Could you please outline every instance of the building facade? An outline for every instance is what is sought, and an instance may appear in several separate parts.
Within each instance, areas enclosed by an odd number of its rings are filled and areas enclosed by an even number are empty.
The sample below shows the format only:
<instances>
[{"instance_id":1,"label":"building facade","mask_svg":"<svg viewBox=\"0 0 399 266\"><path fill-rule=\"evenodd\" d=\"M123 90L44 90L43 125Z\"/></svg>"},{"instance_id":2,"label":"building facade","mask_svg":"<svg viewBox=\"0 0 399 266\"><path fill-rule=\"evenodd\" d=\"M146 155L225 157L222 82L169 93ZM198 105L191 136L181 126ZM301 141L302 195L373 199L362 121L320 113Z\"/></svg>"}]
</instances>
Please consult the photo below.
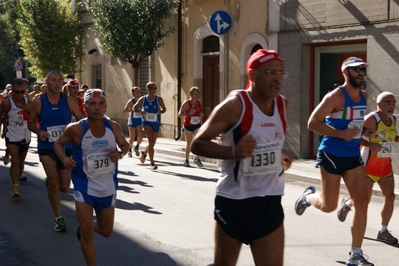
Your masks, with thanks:
<instances>
[{"instance_id":1,"label":"building facade","mask_svg":"<svg viewBox=\"0 0 399 266\"><path fill-rule=\"evenodd\" d=\"M383 91L391 91L398 99L399 91L398 85L399 79L397 74L399 70L399 6L397 1L368 0L336 1L325 0L319 1L302 0L298 1L280 1L280 27L278 45L278 49L281 55L285 60L285 66L289 74L284 87L284 91L290 103L289 121L290 127L286 145L288 150L294 150L297 157L306 158L314 158L316 154L320 136L307 130L307 120L311 112L329 90L333 90L334 84L343 84L343 77L339 67L348 56L359 56L369 64L364 90L369 94L368 103L368 112L376 108L376 96ZM394 163L397 169L398 164Z\"/></svg>"},{"instance_id":2,"label":"building facade","mask_svg":"<svg viewBox=\"0 0 399 266\"><path fill-rule=\"evenodd\" d=\"M269 2L265 0L250 0L246 1L230 0L182 0L179 14L169 22L177 31L164 40L166 45L155 52L140 66L140 84L132 84L134 79L134 72L131 66L104 53L93 29L93 18L87 11L90 4L89 0L80 1L84 6L80 11L84 28L82 43L86 52L80 64L82 72L76 75L82 83L88 83L89 87L96 87L104 89L109 99L109 108L107 114L125 126L128 115L123 114L123 104L129 99L131 86L139 85L145 95L145 82L152 81L158 84L158 94L164 99L167 111L162 117L162 124L160 136L177 139L183 136L181 132L181 122L177 116L178 110L182 102L189 97L188 92L192 86L198 86L201 91L201 96L206 120L214 107L223 100L231 90L242 88L246 81L245 63L255 47L277 50L277 34L279 27L278 2L269 7ZM227 26L224 21L219 21L219 26L228 28L227 32L216 32L211 29L210 17L218 11L224 11L229 14L231 21Z\"/></svg>"},{"instance_id":3,"label":"building facade","mask_svg":"<svg viewBox=\"0 0 399 266\"><path fill-rule=\"evenodd\" d=\"M350 56L359 56L369 63L365 88L369 95L369 111L374 110L376 96L383 91L390 91L398 95L399 72L399 8L398 1L390 0L298 0L294 1L240 0L182 0L179 14L169 22L178 30L167 38L165 46L152 54L140 67L140 86L145 94L144 85L150 80L156 82L159 89L157 93L164 99L168 112L162 116L162 128L159 136L178 139L181 137L181 124L177 115L180 104L189 97L188 92L192 86L199 86L206 119L214 107L223 100L231 90L243 88L247 80L245 65L251 53L258 48L278 50L285 63L285 67L289 74L284 81L282 93L289 100L289 109L287 115L289 121L285 148L297 158L315 158L320 136L307 131L307 120L312 110L335 84L343 84L343 78L340 68L342 61ZM82 20L85 26L85 32L82 42L87 52L81 63L82 72L76 76L91 87L100 87L108 93L109 103L108 115L125 126L127 117L122 111L125 102L129 99L134 73L130 65L104 54L92 28L92 19L88 13L82 11ZM218 26L228 28L227 32L215 32L212 28L212 16L219 11L223 11L230 15L231 23L227 27L220 20Z\"/></svg>"}]
</instances>

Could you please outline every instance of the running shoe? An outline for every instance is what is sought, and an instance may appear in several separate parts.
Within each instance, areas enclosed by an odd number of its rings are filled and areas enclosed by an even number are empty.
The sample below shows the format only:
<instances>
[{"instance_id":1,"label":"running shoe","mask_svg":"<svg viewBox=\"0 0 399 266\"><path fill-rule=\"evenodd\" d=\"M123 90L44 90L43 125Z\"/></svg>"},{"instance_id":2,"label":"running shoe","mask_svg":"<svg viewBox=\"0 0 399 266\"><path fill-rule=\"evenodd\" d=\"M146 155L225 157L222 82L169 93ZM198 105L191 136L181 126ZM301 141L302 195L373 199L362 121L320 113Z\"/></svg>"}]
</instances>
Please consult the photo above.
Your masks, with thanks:
<instances>
[{"instance_id":1,"label":"running shoe","mask_svg":"<svg viewBox=\"0 0 399 266\"><path fill-rule=\"evenodd\" d=\"M382 232L379 232L377 236L377 240L383 241L384 242L388 244L396 244L398 241L398 239L392 236L390 232L387 230L386 230Z\"/></svg>"},{"instance_id":2,"label":"running shoe","mask_svg":"<svg viewBox=\"0 0 399 266\"><path fill-rule=\"evenodd\" d=\"M22 182L27 181L27 177L25 176L21 176L19 180L20 181L24 181Z\"/></svg>"},{"instance_id":3,"label":"running shoe","mask_svg":"<svg viewBox=\"0 0 399 266\"><path fill-rule=\"evenodd\" d=\"M80 225L77 230L76 235L78 240L81 241L81 234Z\"/></svg>"},{"instance_id":4,"label":"running shoe","mask_svg":"<svg viewBox=\"0 0 399 266\"><path fill-rule=\"evenodd\" d=\"M140 162L143 163L145 162L146 155L143 150L142 152L141 150L141 153Z\"/></svg>"},{"instance_id":5,"label":"running shoe","mask_svg":"<svg viewBox=\"0 0 399 266\"><path fill-rule=\"evenodd\" d=\"M297 215L302 215L306 209L306 208L310 206L310 204L306 202L306 197L307 195L315 193L315 188L312 186L310 186L306 188L302 196L298 198L298 199L295 204L295 210Z\"/></svg>"},{"instance_id":6,"label":"running shoe","mask_svg":"<svg viewBox=\"0 0 399 266\"><path fill-rule=\"evenodd\" d=\"M196 157L194 160L194 164L195 162L200 169L201 167L202 169L203 165L199 157Z\"/></svg>"},{"instance_id":7,"label":"running shoe","mask_svg":"<svg viewBox=\"0 0 399 266\"><path fill-rule=\"evenodd\" d=\"M337 214L339 221L344 222L349 211L351 211L351 207L346 204L345 204L349 199L348 197L344 197L341 202L341 205L337 213Z\"/></svg>"},{"instance_id":8,"label":"running shoe","mask_svg":"<svg viewBox=\"0 0 399 266\"><path fill-rule=\"evenodd\" d=\"M20 189L18 185L14 186L12 186L11 196L14 197L20 197Z\"/></svg>"},{"instance_id":9,"label":"running shoe","mask_svg":"<svg viewBox=\"0 0 399 266\"><path fill-rule=\"evenodd\" d=\"M129 148L128 155L128 157L132 157L132 150L133 149Z\"/></svg>"},{"instance_id":10,"label":"running shoe","mask_svg":"<svg viewBox=\"0 0 399 266\"><path fill-rule=\"evenodd\" d=\"M56 220L55 219L54 226L54 231L59 232L65 232L67 231L66 224L66 223L63 217L60 218Z\"/></svg>"},{"instance_id":11,"label":"running shoe","mask_svg":"<svg viewBox=\"0 0 399 266\"><path fill-rule=\"evenodd\" d=\"M184 161L184 165L185 167L189 167L190 166L189 161L190 160L186 159Z\"/></svg>"},{"instance_id":12,"label":"running shoe","mask_svg":"<svg viewBox=\"0 0 399 266\"><path fill-rule=\"evenodd\" d=\"M137 148L134 149L135 155L137 157L139 157L140 156L139 149Z\"/></svg>"},{"instance_id":13,"label":"running shoe","mask_svg":"<svg viewBox=\"0 0 399 266\"><path fill-rule=\"evenodd\" d=\"M10 161L10 158L8 157L3 157L3 159L4 165L8 165Z\"/></svg>"},{"instance_id":14,"label":"running shoe","mask_svg":"<svg viewBox=\"0 0 399 266\"><path fill-rule=\"evenodd\" d=\"M158 169L158 168L153 162L150 166L151 171L154 171Z\"/></svg>"},{"instance_id":15,"label":"running shoe","mask_svg":"<svg viewBox=\"0 0 399 266\"><path fill-rule=\"evenodd\" d=\"M368 256L362 253L358 254L350 254L350 255L346 261L346 266L374 266L374 264L369 262L368 261Z\"/></svg>"}]
</instances>

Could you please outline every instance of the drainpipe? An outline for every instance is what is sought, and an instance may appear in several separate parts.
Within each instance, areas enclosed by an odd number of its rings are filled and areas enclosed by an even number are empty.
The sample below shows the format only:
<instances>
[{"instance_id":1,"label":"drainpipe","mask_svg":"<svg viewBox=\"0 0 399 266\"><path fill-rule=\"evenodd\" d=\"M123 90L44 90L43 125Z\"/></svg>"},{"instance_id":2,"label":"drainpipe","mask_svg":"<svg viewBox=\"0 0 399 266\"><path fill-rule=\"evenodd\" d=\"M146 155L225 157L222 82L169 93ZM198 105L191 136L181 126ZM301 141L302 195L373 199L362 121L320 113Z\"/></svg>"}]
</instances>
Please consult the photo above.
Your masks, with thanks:
<instances>
[{"instance_id":1,"label":"drainpipe","mask_svg":"<svg viewBox=\"0 0 399 266\"><path fill-rule=\"evenodd\" d=\"M181 103L181 96L182 64L182 1L184 0L180 0L178 4L178 27L177 31L178 39L178 46L177 75L177 109L175 112L175 116L179 111L179 110ZM177 127L175 127L175 133L174 131L175 138L174 138L177 142L181 137L181 120L178 116L177 121Z\"/></svg>"}]
</instances>

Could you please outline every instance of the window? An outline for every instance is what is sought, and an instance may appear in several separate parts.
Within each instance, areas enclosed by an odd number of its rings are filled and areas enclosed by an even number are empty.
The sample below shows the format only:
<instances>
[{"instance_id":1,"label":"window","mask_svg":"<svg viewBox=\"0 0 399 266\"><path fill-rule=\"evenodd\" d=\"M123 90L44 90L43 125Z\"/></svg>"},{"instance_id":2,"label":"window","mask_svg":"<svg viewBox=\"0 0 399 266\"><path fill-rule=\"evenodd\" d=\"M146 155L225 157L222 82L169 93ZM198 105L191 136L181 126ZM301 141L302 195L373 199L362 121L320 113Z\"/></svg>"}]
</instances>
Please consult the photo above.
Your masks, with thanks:
<instances>
[{"instance_id":1,"label":"window","mask_svg":"<svg viewBox=\"0 0 399 266\"><path fill-rule=\"evenodd\" d=\"M215 36L209 36L203 40L203 48L202 53L208 53L215 52L219 52L220 48L219 37Z\"/></svg>"}]
</instances>

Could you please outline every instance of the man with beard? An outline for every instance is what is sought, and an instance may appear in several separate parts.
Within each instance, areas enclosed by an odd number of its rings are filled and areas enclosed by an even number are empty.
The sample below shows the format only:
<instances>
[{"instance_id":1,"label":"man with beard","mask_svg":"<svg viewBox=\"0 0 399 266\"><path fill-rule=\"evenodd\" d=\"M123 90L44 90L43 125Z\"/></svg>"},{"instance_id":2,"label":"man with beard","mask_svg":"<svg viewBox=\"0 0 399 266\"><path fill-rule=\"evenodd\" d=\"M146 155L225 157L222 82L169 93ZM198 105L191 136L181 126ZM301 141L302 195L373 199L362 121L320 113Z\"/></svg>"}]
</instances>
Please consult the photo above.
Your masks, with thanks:
<instances>
[{"instance_id":1,"label":"man with beard","mask_svg":"<svg viewBox=\"0 0 399 266\"><path fill-rule=\"evenodd\" d=\"M295 204L295 210L298 215L302 215L308 206L312 205L324 212L332 212L337 208L341 177L343 178L355 208L354 216L351 227L352 239L352 248L345 265L354 265L373 266L363 255L361 248L367 224L367 211L369 198L367 192L368 185L365 178L366 174L364 164L360 152L360 143L367 106L367 94L361 90L368 65L361 58L349 57L342 63L341 70L345 79L345 83L327 94L311 114L308 123L308 129L324 136L319 145L316 163L316 167L320 167L321 177L321 193L315 193L315 188L311 186L305 189L304 193L298 199Z\"/></svg>"}]
</instances>

